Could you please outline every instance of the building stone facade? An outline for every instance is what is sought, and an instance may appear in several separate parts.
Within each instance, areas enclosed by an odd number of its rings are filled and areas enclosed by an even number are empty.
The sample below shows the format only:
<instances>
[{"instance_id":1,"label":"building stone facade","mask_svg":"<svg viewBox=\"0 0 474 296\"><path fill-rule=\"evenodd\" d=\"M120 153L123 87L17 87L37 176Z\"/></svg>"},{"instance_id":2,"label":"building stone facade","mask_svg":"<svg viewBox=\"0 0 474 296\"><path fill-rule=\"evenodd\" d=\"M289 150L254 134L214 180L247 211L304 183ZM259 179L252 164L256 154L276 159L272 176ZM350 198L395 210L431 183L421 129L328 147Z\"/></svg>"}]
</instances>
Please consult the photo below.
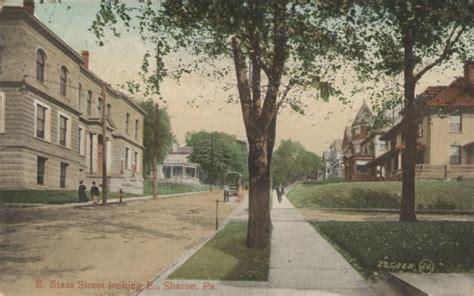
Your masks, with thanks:
<instances>
[{"instance_id":1,"label":"building stone facade","mask_svg":"<svg viewBox=\"0 0 474 296\"><path fill-rule=\"evenodd\" d=\"M81 55L70 47L35 17L32 10L28 10L21 7L4 7L0 14L0 168L0 188L25 189L76 189L79 181L84 180L87 186L94 180L101 184L102 166L102 145L106 145L110 190L137 193L143 193L142 161L143 147L143 121L144 111L129 98L111 87L89 70L89 53L85 50ZM102 108L106 108L106 136L102 135Z\"/></svg>"}]
</instances>

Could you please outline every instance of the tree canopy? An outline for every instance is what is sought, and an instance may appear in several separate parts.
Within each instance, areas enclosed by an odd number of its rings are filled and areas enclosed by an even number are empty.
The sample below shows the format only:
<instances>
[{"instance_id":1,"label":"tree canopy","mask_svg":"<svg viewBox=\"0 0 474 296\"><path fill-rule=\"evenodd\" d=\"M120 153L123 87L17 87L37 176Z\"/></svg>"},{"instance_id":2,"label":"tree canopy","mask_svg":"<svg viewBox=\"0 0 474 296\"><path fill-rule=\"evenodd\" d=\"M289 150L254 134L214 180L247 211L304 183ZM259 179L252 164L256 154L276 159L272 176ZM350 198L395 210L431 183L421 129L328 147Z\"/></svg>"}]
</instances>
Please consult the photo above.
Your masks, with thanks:
<instances>
[{"instance_id":1,"label":"tree canopy","mask_svg":"<svg viewBox=\"0 0 474 296\"><path fill-rule=\"evenodd\" d=\"M151 174L151 166L153 162L153 154L155 155L157 163L161 163L166 156L174 140L174 136L173 134L169 116L166 108L159 109L159 125L156 124L156 111L155 102L152 98L139 103L140 106L146 113L144 117L144 127L143 142L144 148L143 162L144 174ZM156 142L154 138L155 135L159 135ZM157 133L153 130L157 129Z\"/></svg>"},{"instance_id":2,"label":"tree canopy","mask_svg":"<svg viewBox=\"0 0 474 296\"><path fill-rule=\"evenodd\" d=\"M219 184L223 179L226 173L231 172L238 172L242 174L245 180L248 174L247 169L247 159L248 155L246 143L237 139L235 136L219 132L214 132L200 131L186 134L186 145L193 147L193 151L190 157L191 162L199 163L201 167L207 175L207 183Z\"/></svg>"},{"instance_id":3,"label":"tree canopy","mask_svg":"<svg viewBox=\"0 0 474 296\"><path fill-rule=\"evenodd\" d=\"M320 167L321 163L320 157L314 153L307 150L298 142L294 142L291 140L282 140L277 150L274 152L272 164L272 178L274 187L281 183L284 186L288 185L294 182L306 179L309 176L315 174Z\"/></svg>"}]
</instances>

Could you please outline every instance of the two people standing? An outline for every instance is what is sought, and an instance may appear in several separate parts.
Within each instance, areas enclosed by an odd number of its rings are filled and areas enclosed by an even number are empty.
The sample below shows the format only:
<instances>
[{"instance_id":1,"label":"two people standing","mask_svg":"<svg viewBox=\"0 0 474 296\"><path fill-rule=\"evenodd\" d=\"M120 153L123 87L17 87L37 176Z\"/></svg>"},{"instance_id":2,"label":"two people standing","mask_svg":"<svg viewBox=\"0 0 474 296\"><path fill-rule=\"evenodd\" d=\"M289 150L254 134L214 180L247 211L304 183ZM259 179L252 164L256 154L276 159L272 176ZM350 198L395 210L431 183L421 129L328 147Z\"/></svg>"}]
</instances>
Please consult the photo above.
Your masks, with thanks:
<instances>
[{"instance_id":1,"label":"two people standing","mask_svg":"<svg viewBox=\"0 0 474 296\"><path fill-rule=\"evenodd\" d=\"M78 190L79 200L80 203L84 203L90 200L87 198L86 189L87 189L82 180L78 183L80 183ZM100 193L99 189L97 186L95 181L93 181L92 184L90 191L91 196L93 201L93 204L96 205L97 203L98 197Z\"/></svg>"},{"instance_id":2,"label":"two people standing","mask_svg":"<svg viewBox=\"0 0 474 296\"><path fill-rule=\"evenodd\" d=\"M277 197L278 197L278 201L280 204L282 200L282 196L284 195L284 188L281 184L281 182L276 189Z\"/></svg>"}]
</instances>

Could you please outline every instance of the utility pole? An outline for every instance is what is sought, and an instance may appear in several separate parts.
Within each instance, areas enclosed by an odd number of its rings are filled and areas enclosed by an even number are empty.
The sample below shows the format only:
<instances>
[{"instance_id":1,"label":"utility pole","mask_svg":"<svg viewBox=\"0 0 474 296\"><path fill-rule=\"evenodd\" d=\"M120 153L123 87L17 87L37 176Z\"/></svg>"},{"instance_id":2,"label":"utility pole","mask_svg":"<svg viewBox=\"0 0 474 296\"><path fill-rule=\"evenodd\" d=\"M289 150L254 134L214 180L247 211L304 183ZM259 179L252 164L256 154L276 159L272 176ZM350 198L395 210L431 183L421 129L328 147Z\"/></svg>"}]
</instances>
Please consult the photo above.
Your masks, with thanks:
<instances>
[{"instance_id":1,"label":"utility pole","mask_svg":"<svg viewBox=\"0 0 474 296\"><path fill-rule=\"evenodd\" d=\"M158 148L159 142L159 132L160 122L159 107L158 103L155 103L155 107L153 117L153 137L152 154L153 186L153 197L155 198L157 195L157 158L156 153Z\"/></svg>"},{"instance_id":2,"label":"utility pole","mask_svg":"<svg viewBox=\"0 0 474 296\"><path fill-rule=\"evenodd\" d=\"M214 132L211 132L211 171L210 190L212 193L212 188L215 176L214 170L215 172L214 163L214 142L213 135L214 137Z\"/></svg>"},{"instance_id":3,"label":"utility pole","mask_svg":"<svg viewBox=\"0 0 474 296\"><path fill-rule=\"evenodd\" d=\"M108 194L108 190L109 190L108 186L107 167L107 149L106 124L107 119L106 108L106 89L105 85L102 85L102 105L101 112L102 118L101 122L102 128L102 188L102 193L103 205L107 205Z\"/></svg>"}]
</instances>

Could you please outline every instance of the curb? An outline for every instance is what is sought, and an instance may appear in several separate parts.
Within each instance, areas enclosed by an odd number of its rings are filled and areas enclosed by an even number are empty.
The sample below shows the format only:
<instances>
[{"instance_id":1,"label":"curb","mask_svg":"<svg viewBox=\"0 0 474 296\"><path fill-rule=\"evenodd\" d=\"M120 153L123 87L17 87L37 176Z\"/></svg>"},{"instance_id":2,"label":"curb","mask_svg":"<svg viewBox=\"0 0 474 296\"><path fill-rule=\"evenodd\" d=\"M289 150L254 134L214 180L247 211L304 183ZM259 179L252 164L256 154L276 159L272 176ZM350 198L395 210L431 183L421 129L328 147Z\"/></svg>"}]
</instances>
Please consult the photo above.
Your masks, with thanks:
<instances>
[{"instance_id":1,"label":"curb","mask_svg":"<svg viewBox=\"0 0 474 296\"><path fill-rule=\"evenodd\" d=\"M225 227L233 220L235 220L234 216L240 212L245 210L248 200L248 194L242 202L242 204L232 211L232 213L228 216L224 222L220 224L218 230L213 232L199 241L187 251L166 267L155 277L149 282L154 284L156 282L162 279L166 280L166 278L183 264L191 257L208 242L212 239ZM140 290L133 293L133 295L139 295L146 290L147 290L148 285Z\"/></svg>"},{"instance_id":2,"label":"curb","mask_svg":"<svg viewBox=\"0 0 474 296\"><path fill-rule=\"evenodd\" d=\"M402 289L405 295L416 296L426 296L430 295L425 292L405 281L396 276L395 274L384 271L379 272L384 275L388 280L388 281Z\"/></svg>"}]
</instances>

